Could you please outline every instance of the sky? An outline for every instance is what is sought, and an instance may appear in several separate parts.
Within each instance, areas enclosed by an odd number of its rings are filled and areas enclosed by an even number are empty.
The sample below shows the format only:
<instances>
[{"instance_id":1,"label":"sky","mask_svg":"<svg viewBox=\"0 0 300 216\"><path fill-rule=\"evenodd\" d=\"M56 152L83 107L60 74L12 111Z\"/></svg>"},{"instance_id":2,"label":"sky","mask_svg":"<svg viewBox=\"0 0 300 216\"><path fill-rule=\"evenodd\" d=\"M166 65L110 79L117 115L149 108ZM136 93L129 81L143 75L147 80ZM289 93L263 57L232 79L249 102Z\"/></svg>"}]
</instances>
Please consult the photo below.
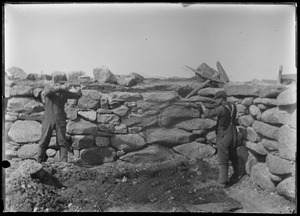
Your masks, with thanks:
<instances>
[{"instance_id":1,"label":"sky","mask_svg":"<svg viewBox=\"0 0 300 216\"><path fill-rule=\"evenodd\" d=\"M252 4L195 4L185 7L179 3L153 3L129 4L120 3L74 4L6 4L4 17L5 53L5 69L15 66L21 68L27 73L42 73L50 74L55 71L82 71L93 78L93 69L105 65L115 74L124 75L135 72L147 77L193 77L195 73L187 69L185 65L195 68L204 63L215 69L218 60L221 64L231 81L250 81L254 79L277 79L279 68L283 64L283 74L296 73L296 24L295 5L279 4L256 5Z\"/></svg>"}]
</instances>

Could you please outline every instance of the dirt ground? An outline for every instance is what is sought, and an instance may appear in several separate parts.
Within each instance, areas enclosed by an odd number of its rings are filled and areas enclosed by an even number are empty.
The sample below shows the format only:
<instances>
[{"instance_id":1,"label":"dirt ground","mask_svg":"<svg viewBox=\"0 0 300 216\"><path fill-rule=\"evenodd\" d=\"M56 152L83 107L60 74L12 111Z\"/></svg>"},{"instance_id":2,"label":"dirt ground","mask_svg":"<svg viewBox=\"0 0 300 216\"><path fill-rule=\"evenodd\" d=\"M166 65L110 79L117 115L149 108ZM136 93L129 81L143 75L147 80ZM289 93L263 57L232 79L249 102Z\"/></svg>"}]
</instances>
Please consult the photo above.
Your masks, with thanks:
<instances>
[{"instance_id":1,"label":"dirt ground","mask_svg":"<svg viewBox=\"0 0 300 216\"><path fill-rule=\"evenodd\" d=\"M193 161L187 164L182 164L172 169L148 170L138 172L128 166L118 162L111 163L100 166L88 167L81 163L67 163L50 161L43 163L43 168L46 172L41 176L21 177L18 170L22 161L18 159L10 161L12 166L6 169L5 182L5 211L47 212L227 212L250 213L292 213L295 209L295 204L290 202L276 193L263 190L250 182L249 176L245 175L235 184L225 189L219 187L216 183L218 172L215 156L209 159Z\"/></svg>"}]
</instances>

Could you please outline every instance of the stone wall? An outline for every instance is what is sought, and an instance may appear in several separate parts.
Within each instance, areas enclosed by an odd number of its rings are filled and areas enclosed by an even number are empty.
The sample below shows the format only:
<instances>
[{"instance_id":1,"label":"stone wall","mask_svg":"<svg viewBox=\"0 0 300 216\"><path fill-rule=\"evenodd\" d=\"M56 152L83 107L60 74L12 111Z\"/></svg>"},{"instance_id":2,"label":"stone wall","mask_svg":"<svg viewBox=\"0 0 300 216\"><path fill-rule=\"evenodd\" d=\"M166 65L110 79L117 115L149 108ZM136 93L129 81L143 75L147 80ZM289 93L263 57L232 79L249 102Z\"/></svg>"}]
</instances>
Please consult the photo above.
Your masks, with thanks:
<instances>
[{"instance_id":1,"label":"stone wall","mask_svg":"<svg viewBox=\"0 0 300 216\"><path fill-rule=\"evenodd\" d=\"M296 141L296 106L297 106L295 85L286 86L277 84L268 84L260 82L236 83L229 83L221 87L210 85L198 91L197 94L187 99L183 98L182 89L188 89L188 85L181 88L171 88L158 89L150 87L143 88L131 87L127 83L137 83L137 80L128 82L133 76L110 78L114 75L110 72L108 77L96 75L99 68L94 72L95 78L112 80L114 86L121 82L126 88L112 88L108 91L99 88L82 90L83 96L79 100L69 99L65 107L67 115L67 135L73 150L69 155L69 160L81 159L92 165L99 165L118 160L133 163L139 163L144 160L154 163L170 158L181 160L183 158L191 160L197 158L204 158L214 154L217 150L209 144L214 144L216 139L215 131L216 119L201 119L201 111L197 106L197 102L201 101L209 108L214 108L213 97L217 91L225 90L228 95L228 101L237 104L238 113L239 135L242 140L238 149L239 157L245 171L256 184L265 189L275 191L291 200L295 200L295 163ZM44 80L41 85L8 85L12 81L6 80L6 95L7 103L5 116L5 156L8 160L16 156L23 159L36 158L37 150L37 144L41 135L41 123L43 119L44 105L40 98L40 94L44 84L49 82ZM48 160L58 160L58 148L54 132L47 150Z\"/></svg>"}]
</instances>

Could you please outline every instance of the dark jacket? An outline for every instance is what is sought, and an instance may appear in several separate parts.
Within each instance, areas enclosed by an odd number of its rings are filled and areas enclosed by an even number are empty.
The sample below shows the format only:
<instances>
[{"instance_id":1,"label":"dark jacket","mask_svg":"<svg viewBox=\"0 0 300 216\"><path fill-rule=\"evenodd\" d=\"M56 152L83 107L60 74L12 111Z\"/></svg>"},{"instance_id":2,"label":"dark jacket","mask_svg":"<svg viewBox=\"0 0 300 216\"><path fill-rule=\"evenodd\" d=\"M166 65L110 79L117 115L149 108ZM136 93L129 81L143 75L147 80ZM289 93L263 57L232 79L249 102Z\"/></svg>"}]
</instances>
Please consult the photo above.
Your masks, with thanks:
<instances>
[{"instance_id":1,"label":"dark jacket","mask_svg":"<svg viewBox=\"0 0 300 216\"><path fill-rule=\"evenodd\" d=\"M83 94L79 93L74 93L67 90L60 90L56 92L54 90L52 86L48 85L44 87L44 93L45 113L44 118L48 120L66 120L66 114L64 108L65 103L66 105L67 99L78 99Z\"/></svg>"}]
</instances>

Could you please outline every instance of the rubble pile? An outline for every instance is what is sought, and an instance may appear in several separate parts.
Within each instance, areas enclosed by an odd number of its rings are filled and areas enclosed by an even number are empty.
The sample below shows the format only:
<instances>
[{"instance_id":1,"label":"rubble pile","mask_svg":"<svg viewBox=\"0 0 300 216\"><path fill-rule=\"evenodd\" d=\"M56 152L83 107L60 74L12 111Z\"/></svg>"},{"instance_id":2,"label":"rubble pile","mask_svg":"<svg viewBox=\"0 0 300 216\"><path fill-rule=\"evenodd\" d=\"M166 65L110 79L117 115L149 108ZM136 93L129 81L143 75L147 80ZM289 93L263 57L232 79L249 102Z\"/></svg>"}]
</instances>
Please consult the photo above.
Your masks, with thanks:
<instances>
[{"instance_id":1,"label":"rubble pile","mask_svg":"<svg viewBox=\"0 0 300 216\"><path fill-rule=\"evenodd\" d=\"M137 166L142 165L173 164L190 160L207 158L215 154L216 150L213 146L216 140L215 129L217 119L201 119L202 111L197 103L202 101L207 108L215 108L213 97L216 92L223 90L228 94L228 101L236 103L238 111L238 127L241 140L238 152L241 162L241 166L256 184L267 190L274 191L291 200L295 201L295 163L296 141L296 110L297 106L295 85L272 84L256 81L242 83L230 82L221 65L217 63L218 69L222 71L221 81L216 83L217 76L215 72L212 79L200 88L193 95L189 94L192 90L188 84L179 88L177 84L182 80L175 80L175 84L165 85L161 88L157 88L157 81L151 82L135 72L127 76L114 75L105 65L93 70L94 80L90 81L82 72L73 75L67 74L66 78L71 77L73 81L82 77L93 84L92 88L82 90L83 96L79 100L69 99L65 107L67 115L67 132L72 150L69 154L69 161L81 161L92 166L97 166L116 161L122 161ZM37 78L35 82L39 81L40 85L32 84L18 84L18 73L21 69L14 73L14 77L6 77L5 95L7 102L5 116L5 157L9 160L15 157L25 160L37 158L37 144L41 135L41 123L43 119L44 105L40 97L44 85L50 82L49 75ZM48 161L59 161L55 130L47 151ZM210 70L209 66L203 65L198 70ZM30 77L38 76L26 76L21 72L23 82ZM209 74L207 71L201 79L206 80ZM198 86L202 83L197 77ZM186 89L183 95L182 89Z\"/></svg>"}]
</instances>

